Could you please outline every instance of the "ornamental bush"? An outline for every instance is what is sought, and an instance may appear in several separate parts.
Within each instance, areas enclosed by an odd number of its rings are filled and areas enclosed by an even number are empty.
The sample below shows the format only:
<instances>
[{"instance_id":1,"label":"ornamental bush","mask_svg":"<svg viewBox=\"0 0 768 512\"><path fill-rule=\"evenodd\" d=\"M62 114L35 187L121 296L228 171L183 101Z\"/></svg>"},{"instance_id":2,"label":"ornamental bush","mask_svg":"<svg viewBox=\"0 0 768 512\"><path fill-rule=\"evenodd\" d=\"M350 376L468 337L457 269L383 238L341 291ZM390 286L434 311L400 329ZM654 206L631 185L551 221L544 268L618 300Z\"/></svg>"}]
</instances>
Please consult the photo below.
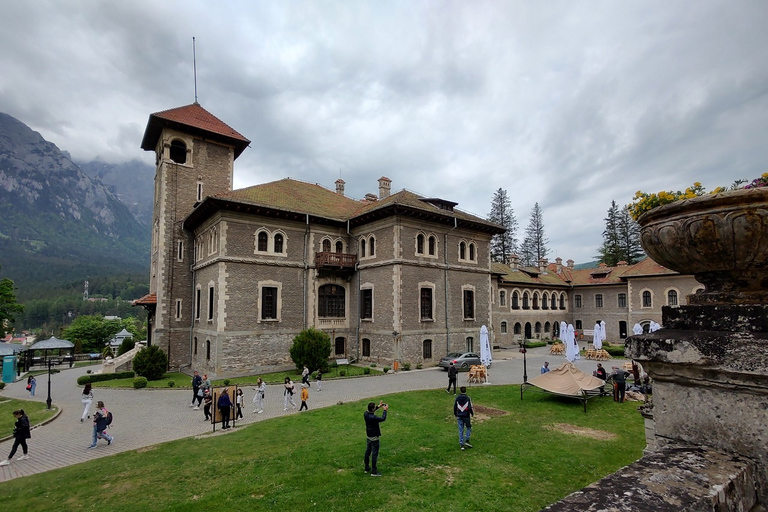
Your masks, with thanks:
<instances>
[{"instance_id":1,"label":"ornamental bush","mask_svg":"<svg viewBox=\"0 0 768 512\"><path fill-rule=\"evenodd\" d=\"M132 378L136 375L133 371L126 371L124 372L109 373L95 374L91 374L85 375L78 377L77 382L78 385L84 385L89 382L91 383L110 380Z\"/></svg>"},{"instance_id":2,"label":"ornamental bush","mask_svg":"<svg viewBox=\"0 0 768 512\"><path fill-rule=\"evenodd\" d=\"M167 369L168 361L167 356L157 345L153 345L142 348L133 359L132 366L137 375L145 377L149 380L158 380L162 378Z\"/></svg>"},{"instance_id":3,"label":"ornamental bush","mask_svg":"<svg viewBox=\"0 0 768 512\"><path fill-rule=\"evenodd\" d=\"M305 366L311 370L327 367L329 358L331 351L331 341L329 336L325 332L312 328L300 332L294 339L293 343L289 351L291 357L297 369L301 370Z\"/></svg>"},{"instance_id":4,"label":"ornamental bush","mask_svg":"<svg viewBox=\"0 0 768 512\"><path fill-rule=\"evenodd\" d=\"M147 387L148 381L145 377L136 377L133 382L133 386L135 389L139 389Z\"/></svg>"},{"instance_id":5,"label":"ornamental bush","mask_svg":"<svg viewBox=\"0 0 768 512\"><path fill-rule=\"evenodd\" d=\"M131 350L135 347L135 343L133 339L131 338L127 338L122 341L117 354L119 356Z\"/></svg>"}]
</instances>

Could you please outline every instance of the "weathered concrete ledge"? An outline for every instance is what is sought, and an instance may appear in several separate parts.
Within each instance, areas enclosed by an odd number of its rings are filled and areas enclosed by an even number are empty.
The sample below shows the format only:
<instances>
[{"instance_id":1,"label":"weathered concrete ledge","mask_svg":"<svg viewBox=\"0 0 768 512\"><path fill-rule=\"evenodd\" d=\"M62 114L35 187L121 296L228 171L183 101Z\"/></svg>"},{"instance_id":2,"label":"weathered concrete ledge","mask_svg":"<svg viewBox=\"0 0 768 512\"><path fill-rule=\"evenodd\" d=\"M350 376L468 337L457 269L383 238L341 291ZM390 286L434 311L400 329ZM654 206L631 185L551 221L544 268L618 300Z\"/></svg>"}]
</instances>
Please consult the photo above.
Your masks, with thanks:
<instances>
[{"instance_id":1,"label":"weathered concrete ledge","mask_svg":"<svg viewBox=\"0 0 768 512\"><path fill-rule=\"evenodd\" d=\"M758 506L756 463L748 458L722 452L707 447L678 445L666 447L653 453L548 507L544 510L555 512L589 511L600 512L631 512L636 511L681 512L749 511Z\"/></svg>"}]
</instances>

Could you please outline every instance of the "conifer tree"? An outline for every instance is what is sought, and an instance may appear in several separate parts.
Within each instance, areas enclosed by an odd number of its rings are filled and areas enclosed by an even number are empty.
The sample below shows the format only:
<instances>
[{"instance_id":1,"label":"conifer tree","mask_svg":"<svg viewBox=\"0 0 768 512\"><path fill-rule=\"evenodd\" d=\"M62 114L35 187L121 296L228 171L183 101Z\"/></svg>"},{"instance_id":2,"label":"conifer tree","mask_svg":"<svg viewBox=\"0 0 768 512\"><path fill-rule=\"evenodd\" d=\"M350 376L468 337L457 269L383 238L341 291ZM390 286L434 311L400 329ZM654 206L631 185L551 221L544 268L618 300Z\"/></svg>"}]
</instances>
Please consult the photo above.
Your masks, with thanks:
<instances>
[{"instance_id":1,"label":"conifer tree","mask_svg":"<svg viewBox=\"0 0 768 512\"><path fill-rule=\"evenodd\" d=\"M629 264L637 263L644 255L640 242L640 227L631 217L627 208L619 208L613 200L608 211L608 215L605 219L606 225L603 235L603 243L598 250L598 257L599 261L609 266L615 266L621 261L625 261Z\"/></svg>"},{"instance_id":2,"label":"conifer tree","mask_svg":"<svg viewBox=\"0 0 768 512\"><path fill-rule=\"evenodd\" d=\"M618 218L620 212L615 200L613 200L609 209L607 217L605 219L605 229L603 232L603 242L601 246L598 250L599 254L598 256L599 262L604 263L609 266L616 266L616 263L621 259L619 247Z\"/></svg>"},{"instance_id":3,"label":"conifer tree","mask_svg":"<svg viewBox=\"0 0 768 512\"><path fill-rule=\"evenodd\" d=\"M491 260L497 262L508 263L510 254L511 255L517 252L517 223L511 203L506 191L500 188L494 193L492 201L491 210L486 219L500 225L507 230L505 233L494 235L491 241Z\"/></svg>"},{"instance_id":4,"label":"conifer tree","mask_svg":"<svg viewBox=\"0 0 768 512\"><path fill-rule=\"evenodd\" d=\"M3 336L7 333L13 332L12 324L15 319L15 315L23 312L23 306L17 302L13 281L7 278L0 279L0 335Z\"/></svg>"},{"instance_id":5,"label":"conifer tree","mask_svg":"<svg viewBox=\"0 0 768 512\"><path fill-rule=\"evenodd\" d=\"M539 260L546 257L549 252L547 245L549 241L545 234L543 219L543 213L537 201L532 209L528 225L525 232L526 235L520 247L520 261L525 266L538 266Z\"/></svg>"}]
</instances>

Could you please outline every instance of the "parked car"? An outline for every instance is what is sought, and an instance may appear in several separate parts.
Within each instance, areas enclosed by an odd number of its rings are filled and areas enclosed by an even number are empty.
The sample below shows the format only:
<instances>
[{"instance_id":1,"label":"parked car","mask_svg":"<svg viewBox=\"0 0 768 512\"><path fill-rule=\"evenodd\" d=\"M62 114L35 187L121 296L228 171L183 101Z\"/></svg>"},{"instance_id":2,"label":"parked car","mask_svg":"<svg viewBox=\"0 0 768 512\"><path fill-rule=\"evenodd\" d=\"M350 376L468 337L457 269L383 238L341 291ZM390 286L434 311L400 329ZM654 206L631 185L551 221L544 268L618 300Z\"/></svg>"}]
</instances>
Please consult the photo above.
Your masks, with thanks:
<instances>
[{"instance_id":1,"label":"parked car","mask_svg":"<svg viewBox=\"0 0 768 512\"><path fill-rule=\"evenodd\" d=\"M438 366L447 370L452 361L457 368L457 369L464 370L468 370L473 365L482 365L479 354L471 352L460 353L454 352L455 353L450 353L445 356L439 361Z\"/></svg>"}]
</instances>

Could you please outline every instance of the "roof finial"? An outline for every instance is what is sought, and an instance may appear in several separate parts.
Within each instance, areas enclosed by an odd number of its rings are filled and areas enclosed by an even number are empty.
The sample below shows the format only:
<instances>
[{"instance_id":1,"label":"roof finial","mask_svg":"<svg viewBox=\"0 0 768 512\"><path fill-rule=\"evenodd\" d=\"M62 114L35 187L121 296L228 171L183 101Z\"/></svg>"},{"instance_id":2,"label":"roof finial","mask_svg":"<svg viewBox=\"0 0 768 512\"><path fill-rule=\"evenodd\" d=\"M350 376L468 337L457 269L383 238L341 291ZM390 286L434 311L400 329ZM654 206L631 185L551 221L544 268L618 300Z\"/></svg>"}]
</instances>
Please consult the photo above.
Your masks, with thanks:
<instances>
[{"instance_id":1,"label":"roof finial","mask_svg":"<svg viewBox=\"0 0 768 512\"><path fill-rule=\"evenodd\" d=\"M196 81L196 55L195 42L195 38L193 35L193 64L194 86L194 93L195 99L193 103L198 104L197 82Z\"/></svg>"}]
</instances>

